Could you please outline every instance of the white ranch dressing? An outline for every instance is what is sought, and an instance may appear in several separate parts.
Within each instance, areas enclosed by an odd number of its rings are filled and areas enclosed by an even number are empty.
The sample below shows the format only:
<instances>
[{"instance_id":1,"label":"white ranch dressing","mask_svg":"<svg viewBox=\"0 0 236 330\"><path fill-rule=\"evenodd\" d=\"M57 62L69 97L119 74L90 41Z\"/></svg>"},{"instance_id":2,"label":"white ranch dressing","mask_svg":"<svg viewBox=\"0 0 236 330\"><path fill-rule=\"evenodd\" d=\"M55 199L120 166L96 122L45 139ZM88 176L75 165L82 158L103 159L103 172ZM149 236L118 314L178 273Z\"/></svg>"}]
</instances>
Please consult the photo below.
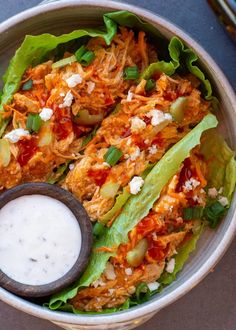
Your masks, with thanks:
<instances>
[{"instance_id":1,"label":"white ranch dressing","mask_svg":"<svg viewBox=\"0 0 236 330\"><path fill-rule=\"evenodd\" d=\"M9 277L23 284L34 285L42 285L50 283L60 278L68 272L74 265L79 255L81 247L81 231L78 223L74 215L66 205L56 199L46 196L34 194L36 195L26 195L15 199L6 204L0 211L0 269Z\"/></svg>"}]
</instances>

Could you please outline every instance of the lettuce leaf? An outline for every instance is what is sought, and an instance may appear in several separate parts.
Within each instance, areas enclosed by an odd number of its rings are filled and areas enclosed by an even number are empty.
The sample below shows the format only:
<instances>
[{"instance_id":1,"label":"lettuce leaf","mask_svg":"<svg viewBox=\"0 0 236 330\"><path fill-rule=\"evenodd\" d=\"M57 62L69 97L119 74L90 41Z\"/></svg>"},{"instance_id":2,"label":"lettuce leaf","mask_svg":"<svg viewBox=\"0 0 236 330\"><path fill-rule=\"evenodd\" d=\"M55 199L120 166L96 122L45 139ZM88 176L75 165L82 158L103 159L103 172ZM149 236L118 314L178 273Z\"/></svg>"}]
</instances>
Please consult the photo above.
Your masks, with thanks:
<instances>
[{"instance_id":1,"label":"lettuce leaf","mask_svg":"<svg viewBox=\"0 0 236 330\"><path fill-rule=\"evenodd\" d=\"M216 130L213 129L203 134L202 142L200 150L206 160L208 164L208 176L207 174L208 187L214 187L218 190L223 186L223 191L222 195L226 197L230 201L235 188L236 180L236 169L235 152L231 150L227 144L224 139Z\"/></svg>"},{"instance_id":2,"label":"lettuce leaf","mask_svg":"<svg viewBox=\"0 0 236 330\"><path fill-rule=\"evenodd\" d=\"M212 96L212 89L211 85L209 81L205 76L201 69L195 64L198 60L198 57L191 48L186 47L180 39L174 36L170 41L168 48L169 52L170 60L169 62L163 61L159 61L155 63L150 64L150 66L146 69L142 75L143 79L148 79L152 77L156 72L163 72L168 75L172 75L176 72L181 71L186 71L186 69L200 80L202 85L204 95L206 100L213 100L215 105L219 104L218 103L217 99Z\"/></svg>"},{"instance_id":3,"label":"lettuce leaf","mask_svg":"<svg viewBox=\"0 0 236 330\"><path fill-rule=\"evenodd\" d=\"M104 28L98 29L84 29L76 30L68 34L64 34L59 36L55 36L50 34L43 34L36 36L27 35L11 60L7 70L3 78L4 83L3 92L1 97L0 112L4 111L3 106L4 104L8 104L11 100L14 93L18 90L21 79L26 69L30 66L34 66L44 61L49 53L51 51L61 44L86 36L93 37L102 37L109 46L117 30L117 24L108 17L104 16L105 30ZM0 127L2 128L5 122L4 120L0 118ZM4 129L1 129L0 133L3 133Z\"/></svg>"},{"instance_id":4,"label":"lettuce leaf","mask_svg":"<svg viewBox=\"0 0 236 330\"><path fill-rule=\"evenodd\" d=\"M169 273L165 271L161 276L158 282L164 286L171 284L176 278L177 273L182 270L183 267L185 263L188 259L191 252L193 252L196 248L197 242L201 234L203 229L203 224L196 233L182 246L178 249L178 254L176 254L175 259L175 265L173 273Z\"/></svg>"},{"instance_id":5,"label":"lettuce leaf","mask_svg":"<svg viewBox=\"0 0 236 330\"><path fill-rule=\"evenodd\" d=\"M128 233L141 219L147 215L153 204L157 200L160 195L162 188L166 185L169 180L178 170L185 158L189 156L191 150L200 143L201 136L204 131L217 126L217 120L215 116L211 114L209 114L190 132L180 141L172 147L154 167L147 176L142 189L139 194L131 197L125 205L121 213L117 218L110 229L105 234L101 239L96 242L87 268L81 278L70 288L68 288L52 297L48 307L54 310L58 308L69 299L73 298L77 293L79 288L88 286L93 282L98 279L104 270L106 263L111 256L115 255L115 253L109 252L100 252L96 249L100 247L116 248L122 243L126 243L128 240Z\"/></svg>"}]
</instances>

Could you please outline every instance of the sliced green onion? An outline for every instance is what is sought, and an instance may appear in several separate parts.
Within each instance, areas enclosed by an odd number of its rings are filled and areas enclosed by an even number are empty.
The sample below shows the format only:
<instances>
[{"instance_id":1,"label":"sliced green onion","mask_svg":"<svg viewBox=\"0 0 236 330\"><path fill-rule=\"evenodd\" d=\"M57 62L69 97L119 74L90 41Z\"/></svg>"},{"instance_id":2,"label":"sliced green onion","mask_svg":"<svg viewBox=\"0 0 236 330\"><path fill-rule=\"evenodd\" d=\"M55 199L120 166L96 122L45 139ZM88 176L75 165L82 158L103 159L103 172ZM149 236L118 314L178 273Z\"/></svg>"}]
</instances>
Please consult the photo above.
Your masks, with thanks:
<instances>
[{"instance_id":1,"label":"sliced green onion","mask_svg":"<svg viewBox=\"0 0 236 330\"><path fill-rule=\"evenodd\" d=\"M76 62L76 56L72 55L72 56L62 59L52 64L52 69L59 68L63 67L74 62Z\"/></svg>"},{"instance_id":2,"label":"sliced green onion","mask_svg":"<svg viewBox=\"0 0 236 330\"><path fill-rule=\"evenodd\" d=\"M87 51L84 45L82 45L75 53L75 55L76 59L79 63L82 57L86 52Z\"/></svg>"},{"instance_id":3,"label":"sliced green onion","mask_svg":"<svg viewBox=\"0 0 236 330\"><path fill-rule=\"evenodd\" d=\"M156 84L155 80L153 79L148 79L145 86L145 90L148 92L149 92L155 88Z\"/></svg>"},{"instance_id":4,"label":"sliced green onion","mask_svg":"<svg viewBox=\"0 0 236 330\"><path fill-rule=\"evenodd\" d=\"M23 84L22 89L22 90L26 91L31 89L33 85L33 80L31 79L27 81Z\"/></svg>"},{"instance_id":5,"label":"sliced green onion","mask_svg":"<svg viewBox=\"0 0 236 330\"><path fill-rule=\"evenodd\" d=\"M35 132L37 133L41 127L42 124L42 120L38 114L34 114L30 113L28 116L26 124L27 129L31 132Z\"/></svg>"},{"instance_id":6,"label":"sliced green onion","mask_svg":"<svg viewBox=\"0 0 236 330\"><path fill-rule=\"evenodd\" d=\"M126 67L124 70L124 79L127 80L134 80L138 79L139 75L138 68L137 66L134 66L130 67Z\"/></svg>"},{"instance_id":7,"label":"sliced green onion","mask_svg":"<svg viewBox=\"0 0 236 330\"><path fill-rule=\"evenodd\" d=\"M218 224L221 219L224 215L226 211L226 209L220 202L216 201L206 206L204 210L204 215L208 221L209 222L209 226L214 229Z\"/></svg>"},{"instance_id":8,"label":"sliced green onion","mask_svg":"<svg viewBox=\"0 0 236 330\"><path fill-rule=\"evenodd\" d=\"M183 216L184 220L189 220L200 219L202 217L203 213L203 207L199 206L195 206L197 207L187 208L183 209Z\"/></svg>"},{"instance_id":9,"label":"sliced green onion","mask_svg":"<svg viewBox=\"0 0 236 330\"><path fill-rule=\"evenodd\" d=\"M106 161L109 165L114 166L119 160L122 156L123 155L122 151L117 148L118 147L112 146L108 148L108 150L104 156L105 163Z\"/></svg>"},{"instance_id":10,"label":"sliced green onion","mask_svg":"<svg viewBox=\"0 0 236 330\"><path fill-rule=\"evenodd\" d=\"M95 55L93 51L86 51L88 52L84 53L79 61L83 66L87 66L91 64L95 57Z\"/></svg>"},{"instance_id":11,"label":"sliced green onion","mask_svg":"<svg viewBox=\"0 0 236 330\"><path fill-rule=\"evenodd\" d=\"M106 228L104 225L98 222L94 225L93 230L93 235L97 238L101 237L105 232Z\"/></svg>"}]
</instances>

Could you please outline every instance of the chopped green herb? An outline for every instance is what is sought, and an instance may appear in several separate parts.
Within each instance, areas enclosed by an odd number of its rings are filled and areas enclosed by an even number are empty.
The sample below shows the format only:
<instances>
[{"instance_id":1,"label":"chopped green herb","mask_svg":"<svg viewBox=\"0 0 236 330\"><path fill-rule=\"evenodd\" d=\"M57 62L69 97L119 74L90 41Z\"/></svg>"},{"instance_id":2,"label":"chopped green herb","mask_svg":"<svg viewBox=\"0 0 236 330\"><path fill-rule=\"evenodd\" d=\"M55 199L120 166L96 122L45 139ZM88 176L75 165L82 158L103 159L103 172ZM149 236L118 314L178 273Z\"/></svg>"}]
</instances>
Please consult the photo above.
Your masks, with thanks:
<instances>
[{"instance_id":1,"label":"chopped green herb","mask_svg":"<svg viewBox=\"0 0 236 330\"><path fill-rule=\"evenodd\" d=\"M75 53L75 55L76 59L79 63L82 57L86 52L86 49L84 45L82 45Z\"/></svg>"},{"instance_id":2,"label":"chopped green herb","mask_svg":"<svg viewBox=\"0 0 236 330\"><path fill-rule=\"evenodd\" d=\"M200 219L202 217L203 213L203 207L199 206L195 206L197 207L187 208L183 209L183 216L184 220L189 220Z\"/></svg>"},{"instance_id":3,"label":"chopped green herb","mask_svg":"<svg viewBox=\"0 0 236 330\"><path fill-rule=\"evenodd\" d=\"M93 138L96 134L98 128L96 126L93 131L88 134L87 136L83 138L81 147L84 148Z\"/></svg>"},{"instance_id":4,"label":"chopped green herb","mask_svg":"<svg viewBox=\"0 0 236 330\"><path fill-rule=\"evenodd\" d=\"M31 89L33 85L33 82L31 78L30 80L26 81L22 86L22 90L26 91Z\"/></svg>"},{"instance_id":5,"label":"chopped green herb","mask_svg":"<svg viewBox=\"0 0 236 330\"><path fill-rule=\"evenodd\" d=\"M95 55L93 51L88 51L84 53L81 57L79 61L83 66L87 66L91 64L95 57Z\"/></svg>"},{"instance_id":6,"label":"chopped green herb","mask_svg":"<svg viewBox=\"0 0 236 330\"><path fill-rule=\"evenodd\" d=\"M155 88L156 84L155 80L153 79L148 79L146 83L145 88L146 92L149 92Z\"/></svg>"},{"instance_id":7,"label":"chopped green herb","mask_svg":"<svg viewBox=\"0 0 236 330\"><path fill-rule=\"evenodd\" d=\"M134 80L138 79L139 75L138 68L137 66L134 66L130 67L126 67L124 70L124 79L127 80Z\"/></svg>"},{"instance_id":8,"label":"chopped green herb","mask_svg":"<svg viewBox=\"0 0 236 330\"><path fill-rule=\"evenodd\" d=\"M39 114L36 114L30 113L28 116L26 124L27 129L31 132L35 132L37 133L41 127L42 123L42 119L40 118Z\"/></svg>"},{"instance_id":9,"label":"chopped green herb","mask_svg":"<svg viewBox=\"0 0 236 330\"><path fill-rule=\"evenodd\" d=\"M206 206L204 210L204 215L208 222L209 222L209 226L214 229L218 224L224 215L226 211L226 207L222 206L220 202L216 201Z\"/></svg>"},{"instance_id":10,"label":"chopped green herb","mask_svg":"<svg viewBox=\"0 0 236 330\"><path fill-rule=\"evenodd\" d=\"M63 67L76 61L76 58L73 54L72 56L65 58L62 59L52 64L52 69L59 68Z\"/></svg>"},{"instance_id":11,"label":"chopped green herb","mask_svg":"<svg viewBox=\"0 0 236 330\"><path fill-rule=\"evenodd\" d=\"M109 165L114 166L119 160L122 156L123 155L122 151L117 148L118 147L112 146L108 148L108 150L104 156L105 163L106 161Z\"/></svg>"}]
</instances>

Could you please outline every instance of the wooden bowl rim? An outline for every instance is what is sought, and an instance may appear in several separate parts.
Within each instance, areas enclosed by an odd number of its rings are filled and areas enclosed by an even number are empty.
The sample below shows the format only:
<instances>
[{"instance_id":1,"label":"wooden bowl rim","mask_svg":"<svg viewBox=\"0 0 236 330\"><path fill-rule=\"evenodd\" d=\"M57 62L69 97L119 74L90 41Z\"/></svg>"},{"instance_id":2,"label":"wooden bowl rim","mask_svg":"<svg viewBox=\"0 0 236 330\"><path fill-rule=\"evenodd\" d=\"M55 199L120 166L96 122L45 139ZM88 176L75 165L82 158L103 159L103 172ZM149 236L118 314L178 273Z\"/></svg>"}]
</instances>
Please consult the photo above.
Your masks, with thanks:
<instances>
[{"instance_id":1,"label":"wooden bowl rim","mask_svg":"<svg viewBox=\"0 0 236 330\"><path fill-rule=\"evenodd\" d=\"M68 286L77 280L87 265L92 248L92 243L93 239L91 222L82 204L69 192L58 186L46 183L30 183L21 184L13 188L7 190L0 195L0 209L11 201L19 197L27 195L35 195L37 194L51 197L63 203L71 210L78 222L81 232L81 240L82 238L80 253L75 263L69 271L62 277L52 282L41 285L29 285L18 282L8 276L0 269L0 285L11 292L24 297L41 297L48 296L57 292Z\"/></svg>"}]
</instances>

